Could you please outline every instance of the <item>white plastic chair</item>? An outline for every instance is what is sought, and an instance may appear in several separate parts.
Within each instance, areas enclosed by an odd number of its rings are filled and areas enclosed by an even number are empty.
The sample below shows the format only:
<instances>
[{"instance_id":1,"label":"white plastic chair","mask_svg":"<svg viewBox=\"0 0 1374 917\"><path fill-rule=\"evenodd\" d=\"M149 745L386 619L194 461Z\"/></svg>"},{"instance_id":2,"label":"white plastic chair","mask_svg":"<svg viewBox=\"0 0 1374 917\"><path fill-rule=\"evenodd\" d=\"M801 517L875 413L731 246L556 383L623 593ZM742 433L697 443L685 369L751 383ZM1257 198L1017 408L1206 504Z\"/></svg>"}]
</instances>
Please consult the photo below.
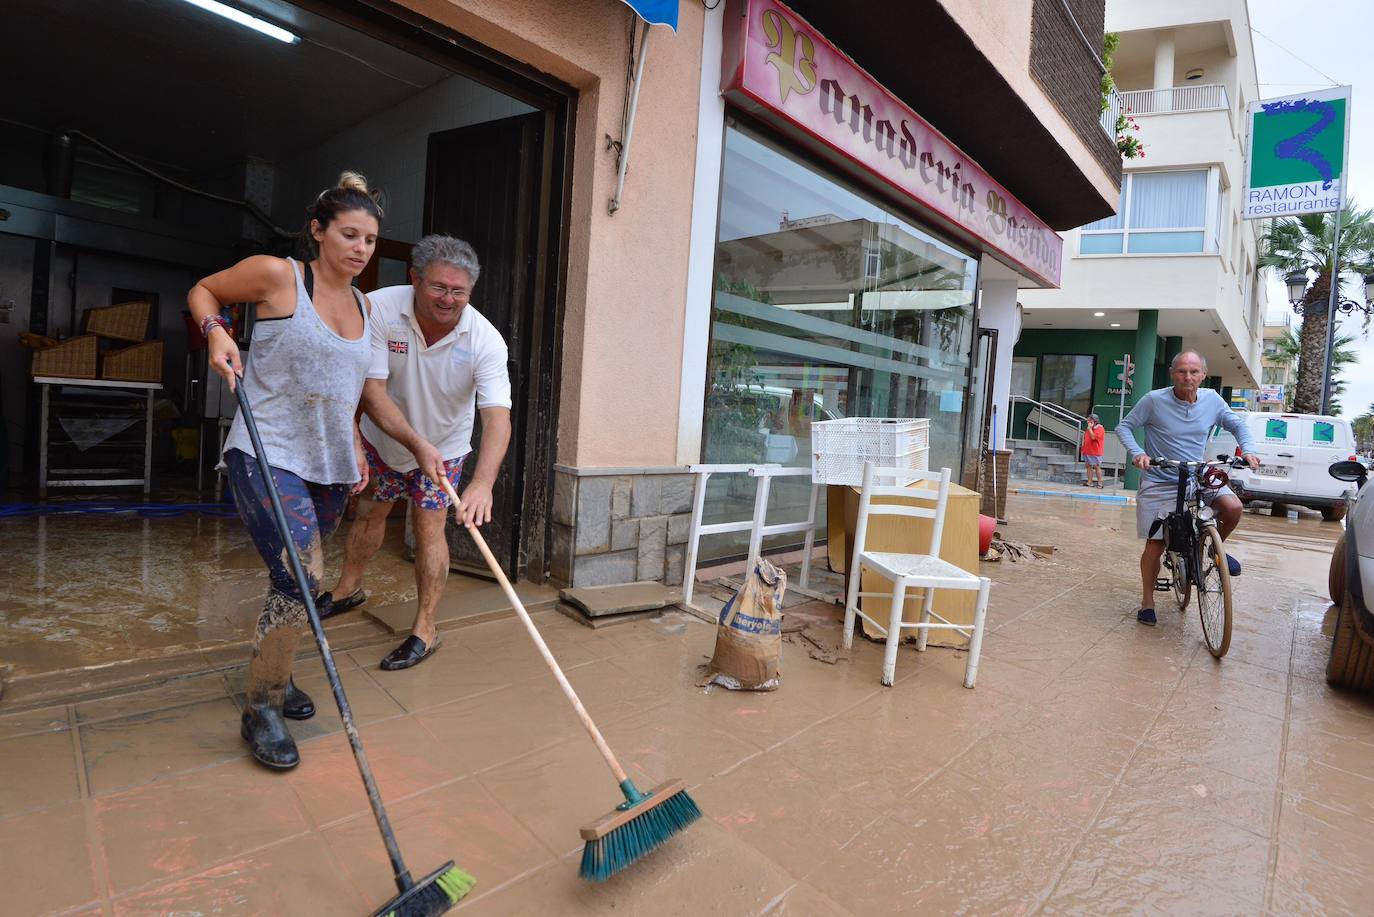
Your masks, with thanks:
<instances>
[{"instance_id":1,"label":"white plastic chair","mask_svg":"<svg viewBox=\"0 0 1374 917\"><path fill-rule=\"evenodd\" d=\"M683 604L692 605L700 539L705 535L749 531L750 536L746 569L751 569L762 553L764 537L779 534L805 534L802 562L798 584L804 589L808 586L812 550L814 546L819 485L812 485L807 518L800 522L768 524L766 520L772 479L778 477L811 476L810 467L787 467L771 464L699 464L688 466L688 471L696 476L696 481L685 563L683 586ZM707 483L712 474L746 474L757 479L753 516L746 520L708 524L702 524Z\"/></svg>"},{"instance_id":2,"label":"white plastic chair","mask_svg":"<svg viewBox=\"0 0 1374 917\"><path fill-rule=\"evenodd\" d=\"M947 467L938 473L900 468L883 468L866 462L858 513L844 619L843 646L851 649L856 615L861 616L887 637L881 683L889 687L893 684L897 652L903 627L919 629L917 651L925 652L929 629L957 630L970 638L964 686L974 688L982 641L990 581L939 558L951 473ZM925 555L867 551L865 546L869 517L877 514L933 519L929 550ZM935 589L977 590L978 596L972 625L954 624L933 611ZM888 597L892 602L888 624L884 625L858 609L860 597ZM902 620L907 589L924 588L924 606L918 623L907 623ZM861 592L860 585L864 568L869 568L893 583L891 592ZM900 482L938 481L938 489L874 485L879 478ZM877 498L896 497L934 502L934 508L872 501Z\"/></svg>"}]
</instances>

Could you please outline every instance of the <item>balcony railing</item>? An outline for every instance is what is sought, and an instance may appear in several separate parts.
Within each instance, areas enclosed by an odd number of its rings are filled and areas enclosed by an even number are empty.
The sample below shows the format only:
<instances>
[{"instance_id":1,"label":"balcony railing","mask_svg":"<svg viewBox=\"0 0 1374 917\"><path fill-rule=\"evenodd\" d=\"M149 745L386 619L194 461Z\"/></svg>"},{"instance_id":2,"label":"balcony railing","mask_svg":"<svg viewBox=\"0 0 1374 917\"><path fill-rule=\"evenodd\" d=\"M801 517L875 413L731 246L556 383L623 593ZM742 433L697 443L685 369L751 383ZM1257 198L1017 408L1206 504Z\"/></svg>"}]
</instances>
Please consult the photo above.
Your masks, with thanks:
<instances>
[{"instance_id":1,"label":"balcony railing","mask_svg":"<svg viewBox=\"0 0 1374 917\"><path fill-rule=\"evenodd\" d=\"M1102 111L1100 119L1101 126L1111 140L1115 143L1117 136L1116 124L1123 109L1122 95L1112 88L1108 101L1107 107Z\"/></svg>"},{"instance_id":2,"label":"balcony railing","mask_svg":"<svg viewBox=\"0 0 1374 917\"><path fill-rule=\"evenodd\" d=\"M1230 109L1225 84L1204 84L1158 89L1124 91L1120 94L1121 103L1129 113L1136 115L1201 111Z\"/></svg>"}]
</instances>

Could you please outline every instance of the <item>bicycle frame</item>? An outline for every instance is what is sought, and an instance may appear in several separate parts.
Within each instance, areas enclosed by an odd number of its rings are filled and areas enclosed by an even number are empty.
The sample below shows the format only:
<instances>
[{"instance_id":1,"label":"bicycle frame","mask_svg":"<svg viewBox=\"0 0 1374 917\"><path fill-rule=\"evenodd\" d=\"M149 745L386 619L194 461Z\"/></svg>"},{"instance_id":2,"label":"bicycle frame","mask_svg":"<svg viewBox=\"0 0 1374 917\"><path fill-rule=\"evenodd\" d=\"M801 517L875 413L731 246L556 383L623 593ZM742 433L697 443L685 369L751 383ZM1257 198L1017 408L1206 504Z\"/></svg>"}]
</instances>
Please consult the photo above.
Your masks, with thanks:
<instances>
[{"instance_id":1,"label":"bicycle frame","mask_svg":"<svg viewBox=\"0 0 1374 917\"><path fill-rule=\"evenodd\" d=\"M1235 460L1211 462L1185 462L1155 458L1154 463L1164 466L1173 465L1177 468L1178 478L1175 509L1165 518L1163 526L1164 553L1167 561L1170 554L1177 554L1184 560L1184 574L1187 582L1195 585L1201 583L1201 533L1208 528L1217 529L1215 515L1209 512L1204 514L1205 505L1203 501L1204 486L1201 479L1201 473L1205 468L1215 465L1237 466ZM1170 522L1185 514L1189 517L1187 544L1179 545L1172 544L1175 526ZM1187 493L1189 482L1196 478L1197 484L1190 502Z\"/></svg>"}]
</instances>

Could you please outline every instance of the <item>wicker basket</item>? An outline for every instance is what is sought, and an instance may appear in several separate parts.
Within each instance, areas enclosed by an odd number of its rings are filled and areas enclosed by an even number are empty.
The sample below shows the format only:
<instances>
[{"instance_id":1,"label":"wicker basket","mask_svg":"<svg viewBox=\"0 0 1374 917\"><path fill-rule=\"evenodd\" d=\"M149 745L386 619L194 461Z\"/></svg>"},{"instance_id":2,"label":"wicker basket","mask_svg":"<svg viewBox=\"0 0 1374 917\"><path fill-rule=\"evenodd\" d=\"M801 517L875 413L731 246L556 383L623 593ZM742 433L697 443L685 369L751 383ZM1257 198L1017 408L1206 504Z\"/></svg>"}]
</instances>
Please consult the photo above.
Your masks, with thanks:
<instances>
[{"instance_id":1,"label":"wicker basket","mask_svg":"<svg viewBox=\"0 0 1374 917\"><path fill-rule=\"evenodd\" d=\"M158 340L138 344L106 354L103 359L101 369L101 378L111 380L138 382L160 382L162 378L163 358L163 342Z\"/></svg>"},{"instance_id":2,"label":"wicker basket","mask_svg":"<svg viewBox=\"0 0 1374 917\"><path fill-rule=\"evenodd\" d=\"M128 302L105 307L88 309L85 314L85 333L122 341L141 342L146 339L151 305L147 302Z\"/></svg>"},{"instance_id":3,"label":"wicker basket","mask_svg":"<svg viewBox=\"0 0 1374 917\"><path fill-rule=\"evenodd\" d=\"M32 367L33 375L62 378L93 379L97 378L98 337L89 334L75 337L35 352Z\"/></svg>"}]
</instances>

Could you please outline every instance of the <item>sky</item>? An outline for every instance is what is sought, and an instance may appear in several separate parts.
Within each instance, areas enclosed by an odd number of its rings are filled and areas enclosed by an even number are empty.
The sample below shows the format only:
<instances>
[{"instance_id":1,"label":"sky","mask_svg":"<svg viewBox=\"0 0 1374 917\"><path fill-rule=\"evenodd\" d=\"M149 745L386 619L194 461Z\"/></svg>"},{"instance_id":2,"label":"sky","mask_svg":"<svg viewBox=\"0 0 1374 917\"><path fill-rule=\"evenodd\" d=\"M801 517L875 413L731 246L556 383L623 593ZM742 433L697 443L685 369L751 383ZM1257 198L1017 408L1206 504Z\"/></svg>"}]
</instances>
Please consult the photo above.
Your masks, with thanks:
<instances>
[{"instance_id":1,"label":"sky","mask_svg":"<svg viewBox=\"0 0 1374 917\"><path fill-rule=\"evenodd\" d=\"M1361 208L1374 208L1374 3L1364 0L1248 0L1252 28L1259 33L1252 36L1262 99L1290 95L1329 86L1333 83L1352 85L1349 179L1349 199ZM1346 373L1347 387L1341 399L1344 415L1352 417L1364 412L1374 400L1374 322L1366 333L1362 314L1358 313L1343 319L1338 329L1355 335L1360 361ZM1287 308L1287 297L1281 277L1269 279L1269 311L1272 316ZM1363 288L1350 277L1343 291L1348 299L1363 300Z\"/></svg>"}]
</instances>

